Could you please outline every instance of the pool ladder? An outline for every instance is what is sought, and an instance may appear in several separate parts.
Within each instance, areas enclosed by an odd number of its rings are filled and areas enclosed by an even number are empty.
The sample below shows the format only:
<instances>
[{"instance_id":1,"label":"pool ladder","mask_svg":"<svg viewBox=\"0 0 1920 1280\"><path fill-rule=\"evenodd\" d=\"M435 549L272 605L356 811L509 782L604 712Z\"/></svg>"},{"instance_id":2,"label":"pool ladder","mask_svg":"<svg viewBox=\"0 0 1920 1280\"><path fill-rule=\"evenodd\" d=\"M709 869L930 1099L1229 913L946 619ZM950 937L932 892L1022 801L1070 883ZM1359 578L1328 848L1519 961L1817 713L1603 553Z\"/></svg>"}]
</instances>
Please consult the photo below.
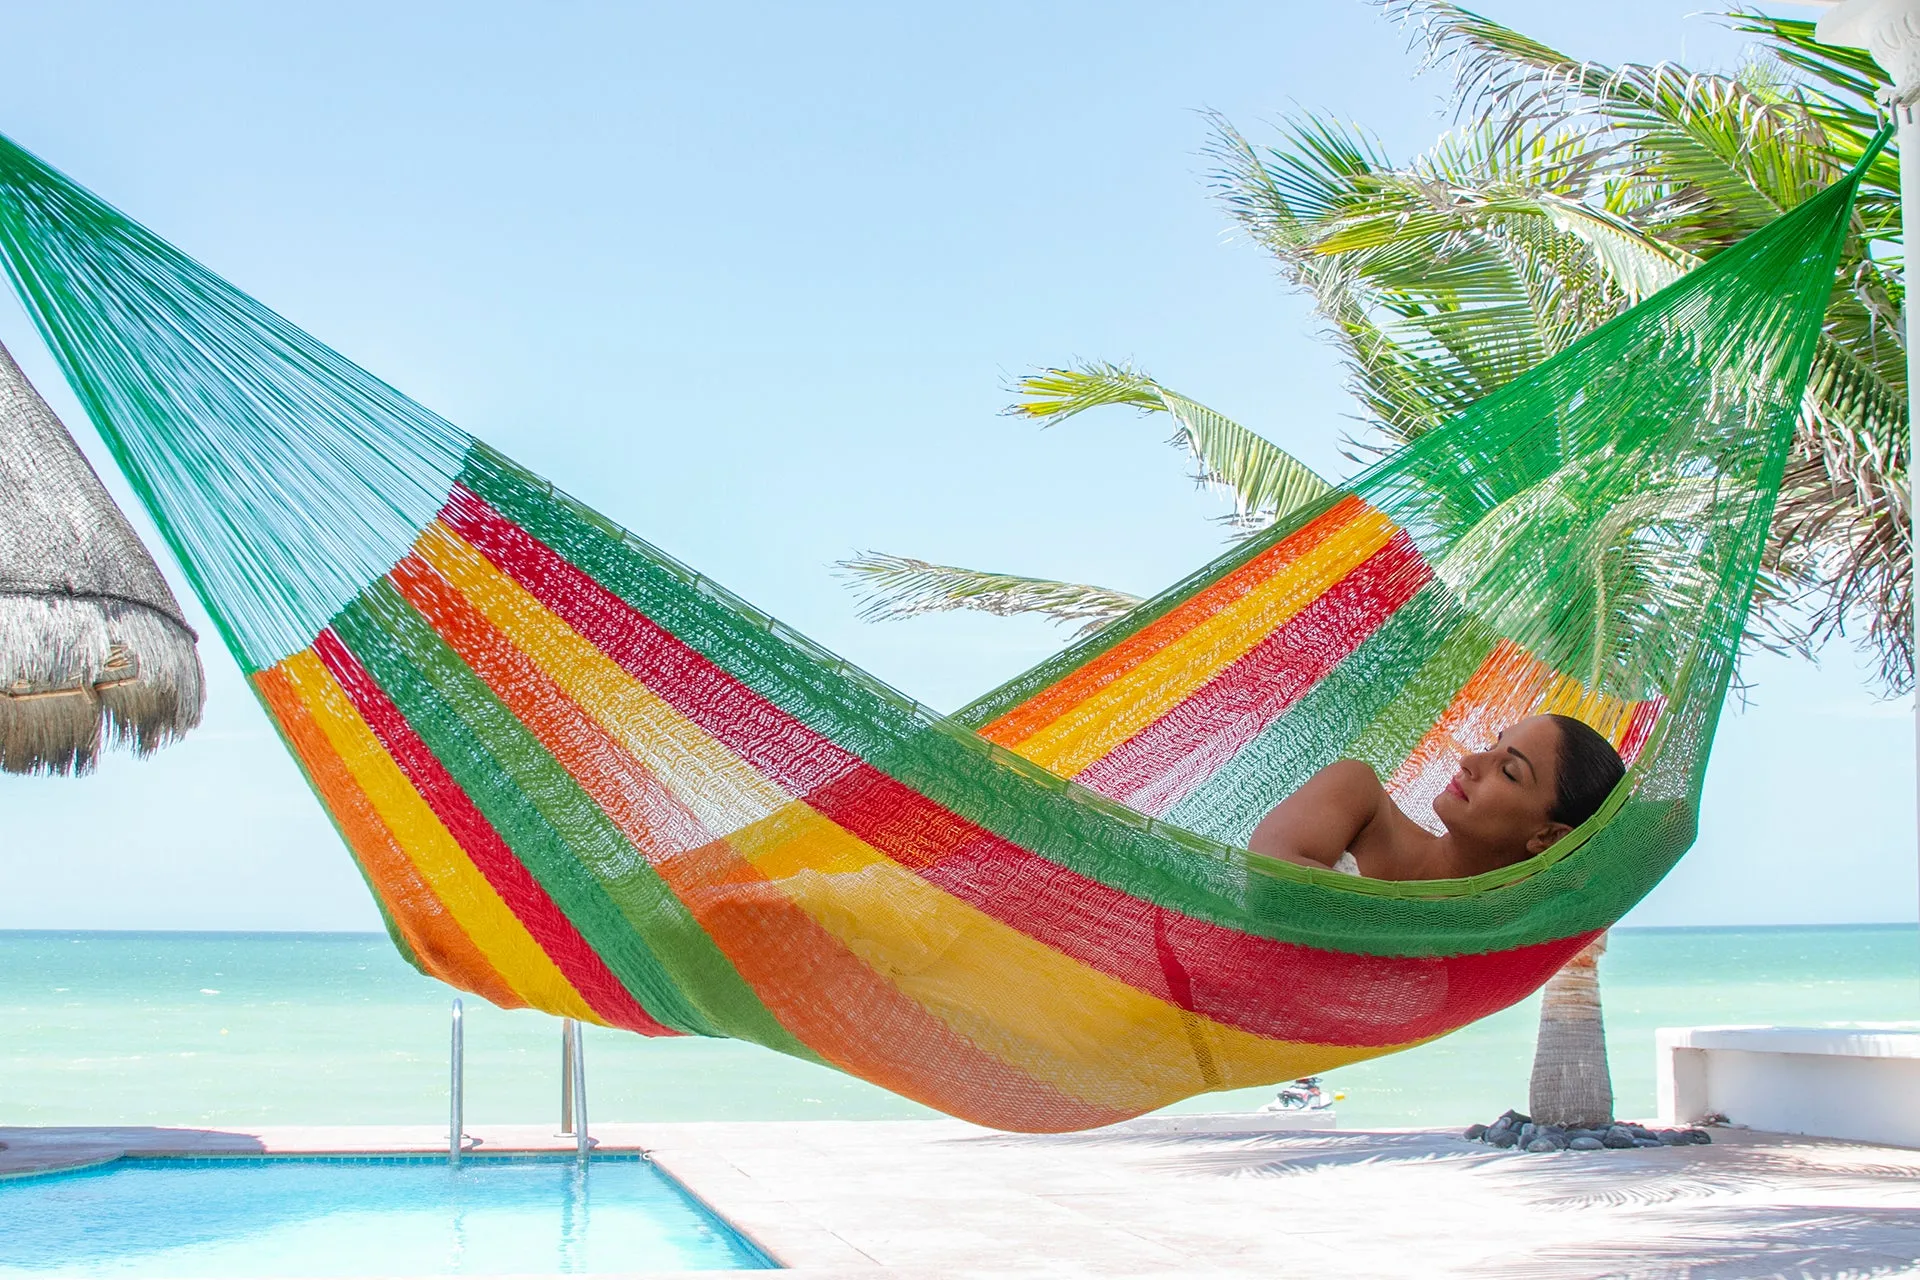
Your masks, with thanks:
<instances>
[{"instance_id":1,"label":"pool ladder","mask_svg":"<svg viewBox=\"0 0 1920 1280\"><path fill-rule=\"evenodd\" d=\"M579 1021L569 1018L562 1020L562 1085L561 1134L575 1136L577 1158L582 1164L588 1160L592 1143L588 1125L583 1044ZM451 1002L450 1069L449 1164L457 1167L461 1162L464 1139L464 1023L462 999L456 997Z\"/></svg>"}]
</instances>

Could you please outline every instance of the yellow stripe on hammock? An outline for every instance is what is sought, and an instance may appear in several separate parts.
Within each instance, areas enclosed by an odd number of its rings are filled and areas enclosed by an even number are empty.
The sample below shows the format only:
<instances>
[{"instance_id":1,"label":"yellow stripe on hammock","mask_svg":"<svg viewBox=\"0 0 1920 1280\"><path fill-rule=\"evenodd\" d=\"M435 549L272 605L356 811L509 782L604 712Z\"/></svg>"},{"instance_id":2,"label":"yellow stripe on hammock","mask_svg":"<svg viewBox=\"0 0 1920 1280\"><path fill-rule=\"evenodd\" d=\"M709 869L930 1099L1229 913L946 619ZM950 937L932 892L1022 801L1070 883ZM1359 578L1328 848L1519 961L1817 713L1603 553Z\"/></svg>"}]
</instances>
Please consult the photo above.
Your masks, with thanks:
<instances>
[{"instance_id":1,"label":"yellow stripe on hammock","mask_svg":"<svg viewBox=\"0 0 1920 1280\"><path fill-rule=\"evenodd\" d=\"M512 644L552 677L556 685L623 748L649 769L714 837L723 838L791 803L791 795L648 689L590 640L582 636L446 526L436 523L423 532L414 550Z\"/></svg>"},{"instance_id":2,"label":"yellow stripe on hammock","mask_svg":"<svg viewBox=\"0 0 1920 1280\"><path fill-rule=\"evenodd\" d=\"M596 1023L603 1021L555 965L473 863L380 742L331 673L310 649L289 657L280 664L329 743L435 895L503 979L525 1002L558 1014Z\"/></svg>"},{"instance_id":3,"label":"yellow stripe on hammock","mask_svg":"<svg viewBox=\"0 0 1920 1280\"><path fill-rule=\"evenodd\" d=\"M798 801L730 841L736 849L851 951L957 1032L1024 1072L1097 1105L1130 1110L1155 1107L1200 1089L1246 1087L1307 1074L1352 1058L1352 1049L1267 1039L1191 1013L1096 970L950 896ZM1196 1033L1212 1062L1203 1064L1194 1047Z\"/></svg>"},{"instance_id":4,"label":"yellow stripe on hammock","mask_svg":"<svg viewBox=\"0 0 1920 1280\"><path fill-rule=\"evenodd\" d=\"M1071 777L1171 711L1232 662L1241 657L1385 545L1398 530L1379 512L1368 511L1288 565L1285 571L1157 653L1127 675L1077 705L1011 749L1055 773ZM1155 690L1154 696L1141 697L1141 689Z\"/></svg>"}]
</instances>

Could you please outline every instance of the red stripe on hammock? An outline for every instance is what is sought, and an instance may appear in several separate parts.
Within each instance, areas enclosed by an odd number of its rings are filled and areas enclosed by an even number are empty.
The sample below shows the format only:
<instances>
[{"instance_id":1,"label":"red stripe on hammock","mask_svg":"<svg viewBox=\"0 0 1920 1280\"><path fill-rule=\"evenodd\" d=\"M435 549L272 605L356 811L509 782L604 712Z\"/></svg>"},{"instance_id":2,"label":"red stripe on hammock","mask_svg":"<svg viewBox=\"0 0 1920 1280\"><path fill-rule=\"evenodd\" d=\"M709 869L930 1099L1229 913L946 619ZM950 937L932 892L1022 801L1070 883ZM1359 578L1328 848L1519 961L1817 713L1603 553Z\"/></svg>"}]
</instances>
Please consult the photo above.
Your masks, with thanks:
<instances>
[{"instance_id":1,"label":"red stripe on hammock","mask_svg":"<svg viewBox=\"0 0 1920 1280\"><path fill-rule=\"evenodd\" d=\"M590 945L443 766L377 682L330 627L319 634L312 647L425 802L536 942L594 1011L609 1024L655 1037L681 1034L649 1015Z\"/></svg>"},{"instance_id":2,"label":"red stripe on hammock","mask_svg":"<svg viewBox=\"0 0 1920 1280\"><path fill-rule=\"evenodd\" d=\"M807 796L814 807L957 898L1108 975L1196 1013L1271 1038L1328 1045L1386 1047L1431 1038L1505 1007L1543 983L1593 935L1479 955L1402 957L1347 954L1247 934L1164 908L1063 868L959 818L871 768Z\"/></svg>"},{"instance_id":3,"label":"red stripe on hammock","mask_svg":"<svg viewBox=\"0 0 1920 1280\"><path fill-rule=\"evenodd\" d=\"M1346 494L1328 510L1237 569L1201 589L1156 620L1003 713L980 729L981 737L1014 748L1109 685L1127 676L1151 657L1289 569L1294 562L1371 510L1358 498Z\"/></svg>"},{"instance_id":4,"label":"red stripe on hammock","mask_svg":"<svg viewBox=\"0 0 1920 1280\"><path fill-rule=\"evenodd\" d=\"M495 968L478 943L444 905L438 892L414 863L323 730L307 699L325 692L302 688L284 662L253 674L254 683L363 870L369 883L422 967L431 976L474 993L505 1009L526 1007L527 1002Z\"/></svg>"},{"instance_id":5,"label":"red stripe on hammock","mask_svg":"<svg viewBox=\"0 0 1920 1280\"><path fill-rule=\"evenodd\" d=\"M1205 781L1366 640L1433 577L1430 569L1404 531L1399 533L1282 625L1167 713L1076 774L1074 780L1142 812L1161 815Z\"/></svg>"},{"instance_id":6,"label":"red stripe on hammock","mask_svg":"<svg viewBox=\"0 0 1920 1280\"><path fill-rule=\"evenodd\" d=\"M1665 707L1665 698L1657 696L1636 703L1631 711L1627 727L1618 748L1623 762L1631 766L1649 740L1654 726Z\"/></svg>"}]
</instances>

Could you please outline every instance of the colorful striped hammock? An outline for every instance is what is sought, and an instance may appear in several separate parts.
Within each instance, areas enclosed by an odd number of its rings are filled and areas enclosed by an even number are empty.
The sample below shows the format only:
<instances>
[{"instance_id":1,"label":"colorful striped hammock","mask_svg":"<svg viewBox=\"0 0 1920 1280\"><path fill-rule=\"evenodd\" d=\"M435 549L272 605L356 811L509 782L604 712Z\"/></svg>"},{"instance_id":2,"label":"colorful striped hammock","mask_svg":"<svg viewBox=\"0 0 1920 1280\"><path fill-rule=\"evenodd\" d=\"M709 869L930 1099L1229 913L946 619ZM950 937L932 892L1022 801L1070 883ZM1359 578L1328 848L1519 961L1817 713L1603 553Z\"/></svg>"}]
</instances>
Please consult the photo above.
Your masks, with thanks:
<instances>
[{"instance_id":1,"label":"colorful striped hammock","mask_svg":"<svg viewBox=\"0 0 1920 1280\"><path fill-rule=\"evenodd\" d=\"M934 714L837 659L402 396L11 144L0 143L0 256L65 374L161 529L364 873L400 951L423 972L491 1000L655 1035L732 1036L835 1067L952 1114L1006 1130L1060 1131L1111 1123L1198 1093L1281 1081L1428 1041L1523 998L1650 889L1683 853L1848 218L1850 177L1406 448L953 719ZM1469 881L1385 884L1272 862L1236 848L1266 808L1336 757L1369 760L1408 813L1422 816L1459 756L1517 717L1568 711L1609 733L1632 767L1598 816L1539 858Z\"/></svg>"}]
</instances>

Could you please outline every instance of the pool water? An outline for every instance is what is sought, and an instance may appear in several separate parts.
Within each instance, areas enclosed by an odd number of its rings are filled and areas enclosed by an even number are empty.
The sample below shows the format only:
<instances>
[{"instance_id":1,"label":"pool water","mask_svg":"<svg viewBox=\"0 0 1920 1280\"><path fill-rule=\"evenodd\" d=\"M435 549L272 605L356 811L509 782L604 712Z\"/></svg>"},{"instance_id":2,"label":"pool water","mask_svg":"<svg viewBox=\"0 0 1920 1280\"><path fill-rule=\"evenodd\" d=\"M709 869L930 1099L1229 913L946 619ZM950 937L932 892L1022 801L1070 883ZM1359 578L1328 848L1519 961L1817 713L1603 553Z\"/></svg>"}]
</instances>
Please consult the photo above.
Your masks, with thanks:
<instances>
[{"instance_id":1,"label":"pool water","mask_svg":"<svg viewBox=\"0 0 1920 1280\"><path fill-rule=\"evenodd\" d=\"M285 1277L476 1275L769 1268L776 1264L653 1165L639 1157L608 1155L582 1166L570 1157L469 1156L456 1170L442 1157L295 1158L262 1157L123 1160L76 1172L0 1181L0 1276Z\"/></svg>"}]
</instances>

